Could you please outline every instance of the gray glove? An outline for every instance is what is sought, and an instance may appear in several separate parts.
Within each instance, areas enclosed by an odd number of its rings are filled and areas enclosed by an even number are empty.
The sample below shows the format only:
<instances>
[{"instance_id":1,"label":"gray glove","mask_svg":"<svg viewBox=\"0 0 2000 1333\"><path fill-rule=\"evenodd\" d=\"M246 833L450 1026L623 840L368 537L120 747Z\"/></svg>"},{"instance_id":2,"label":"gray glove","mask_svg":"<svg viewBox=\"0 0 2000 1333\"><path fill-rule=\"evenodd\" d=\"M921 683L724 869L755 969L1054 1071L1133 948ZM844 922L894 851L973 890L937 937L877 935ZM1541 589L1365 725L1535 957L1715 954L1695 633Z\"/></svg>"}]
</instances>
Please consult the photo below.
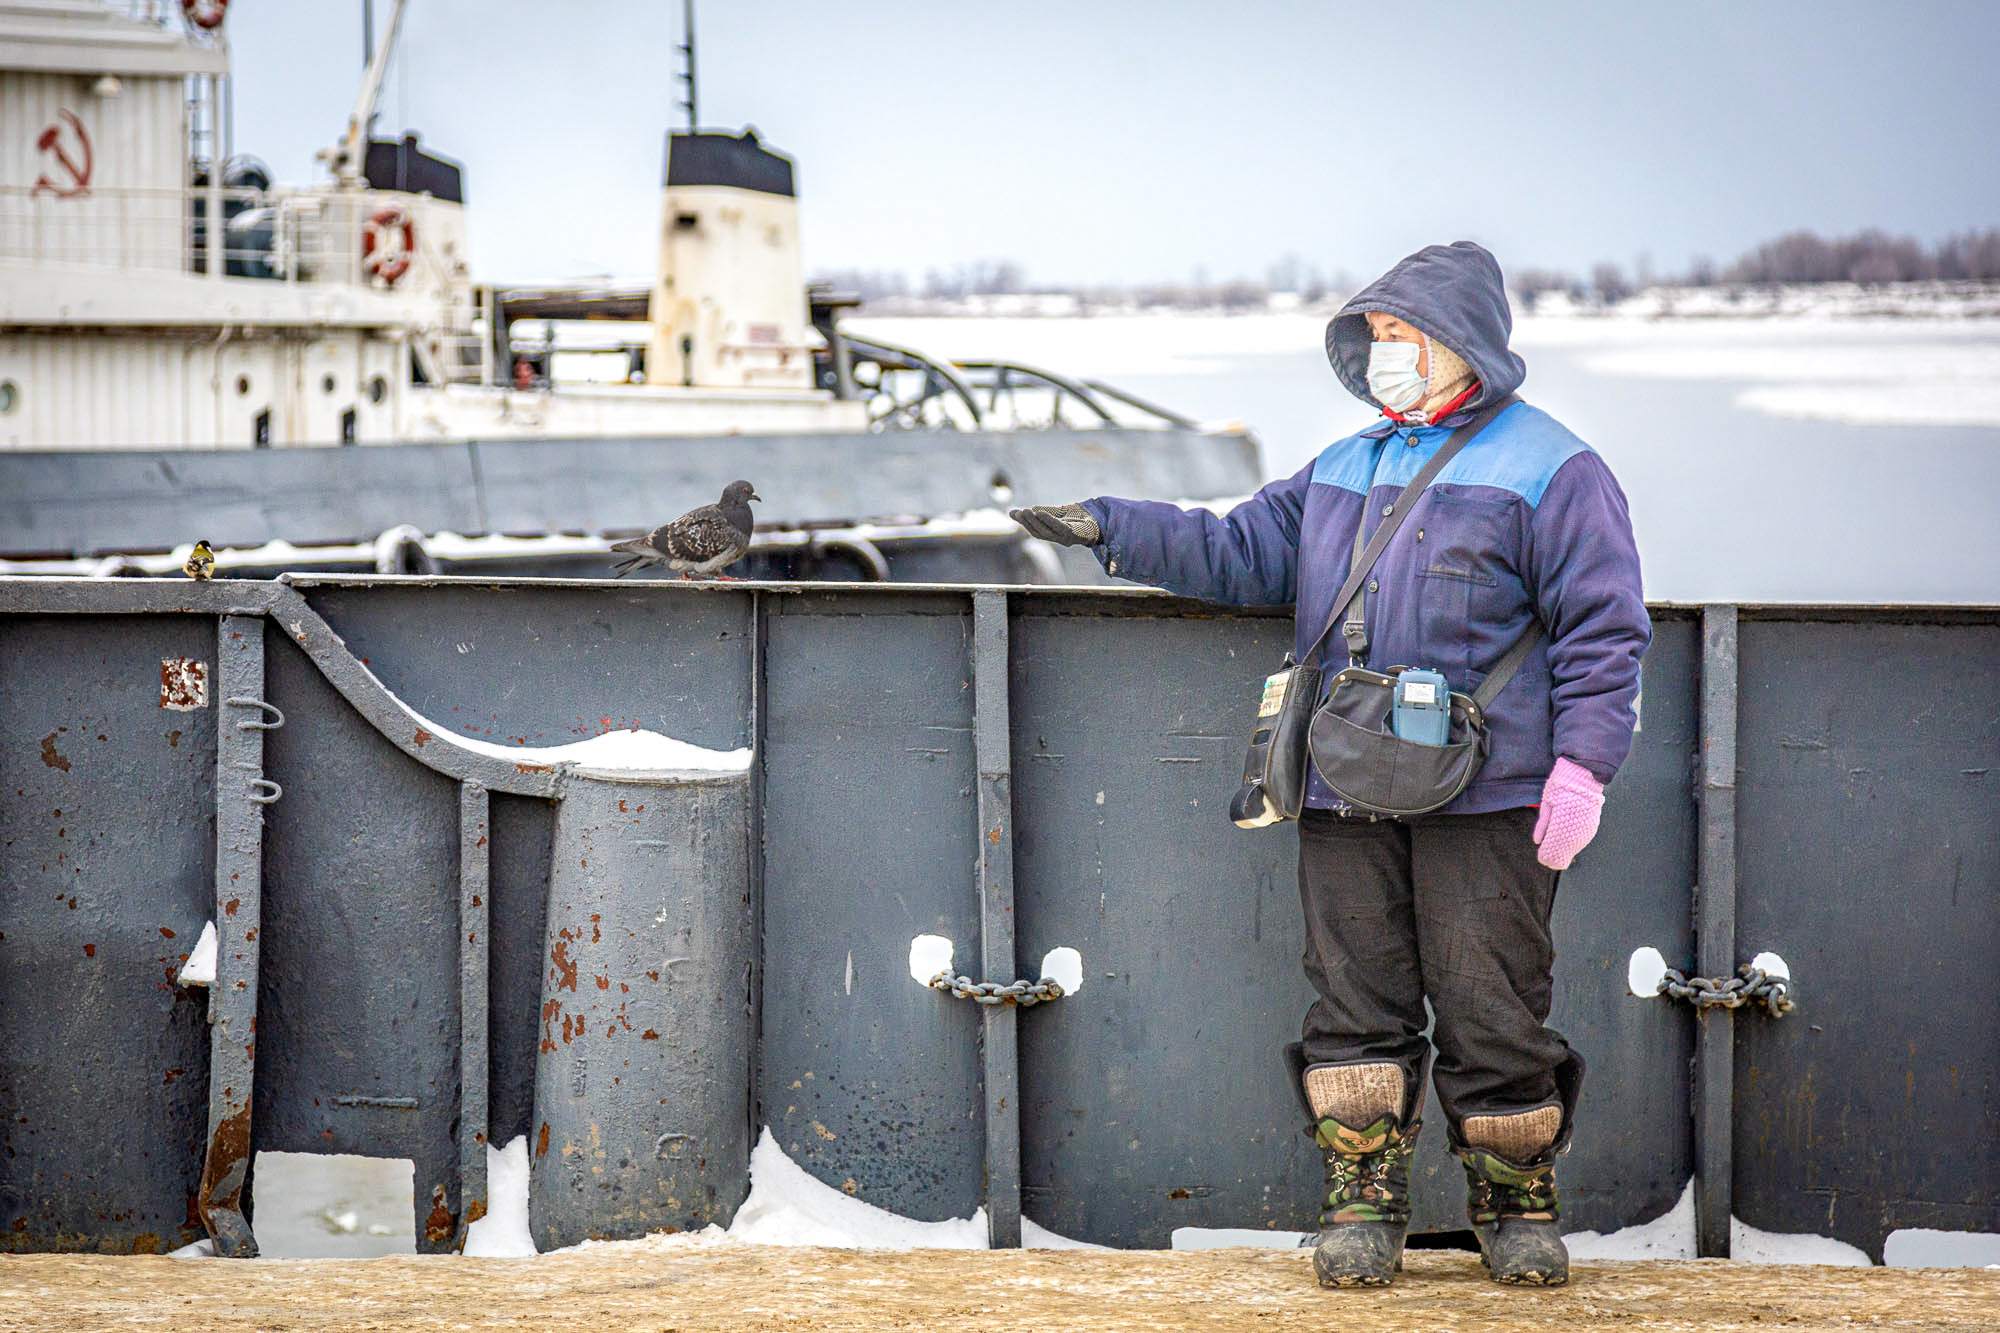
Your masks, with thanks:
<instances>
[{"instance_id":1,"label":"gray glove","mask_svg":"<svg viewBox=\"0 0 2000 1333\"><path fill-rule=\"evenodd\" d=\"M1074 503L1051 507L1043 506L1012 510L1009 515L1033 536L1064 546L1094 546L1103 539L1099 523L1081 506Z\"/></svg>"}]
</instances>

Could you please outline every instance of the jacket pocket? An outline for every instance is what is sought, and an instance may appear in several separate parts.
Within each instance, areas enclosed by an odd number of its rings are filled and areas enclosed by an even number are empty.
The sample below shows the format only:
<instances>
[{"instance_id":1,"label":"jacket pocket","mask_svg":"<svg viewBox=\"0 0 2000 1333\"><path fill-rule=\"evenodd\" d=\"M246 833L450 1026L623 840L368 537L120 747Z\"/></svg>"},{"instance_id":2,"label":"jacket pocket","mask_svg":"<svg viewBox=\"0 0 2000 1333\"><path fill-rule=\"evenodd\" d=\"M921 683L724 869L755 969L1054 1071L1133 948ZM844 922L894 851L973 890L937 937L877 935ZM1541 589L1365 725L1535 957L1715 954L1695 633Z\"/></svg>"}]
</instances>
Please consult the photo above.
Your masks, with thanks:
<instances>
[{"instance_id":1,"label":"jacket pocket","mask_svg":"<svg viewBox=\"0 0 2000 1333\"><path fill-rule=\"evenodd\" d=\"M1434 486L1421 515L1412 515L1421 532L1416 569L1423 642L1434 650L1434 661L1427 663L1445 671L1456 688L1466 681L1471 668L1472 626L1505 622L1513 616L1524 591L1513 570L1518 556L1518 514L1510 500Z\"/></svg>"}]
</instances>

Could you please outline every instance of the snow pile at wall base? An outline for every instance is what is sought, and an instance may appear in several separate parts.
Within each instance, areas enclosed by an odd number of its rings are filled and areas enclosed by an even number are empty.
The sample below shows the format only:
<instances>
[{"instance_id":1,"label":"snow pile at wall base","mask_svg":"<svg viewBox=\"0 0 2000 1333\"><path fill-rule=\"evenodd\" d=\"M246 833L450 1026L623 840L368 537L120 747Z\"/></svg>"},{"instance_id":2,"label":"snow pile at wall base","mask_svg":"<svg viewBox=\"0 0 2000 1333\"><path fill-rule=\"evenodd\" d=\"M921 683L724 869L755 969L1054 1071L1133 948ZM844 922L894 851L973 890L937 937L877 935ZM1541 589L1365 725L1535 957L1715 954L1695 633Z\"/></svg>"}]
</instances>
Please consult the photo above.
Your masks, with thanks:
<instances>
[{"instance_id":1,"label":"snow pile at wall base","mask_svg":"<svg viewBox=\"0 0 2000 1333\"><path fill-rule=\"evenodd\" d=\"M516 1136L504 1148L496 1149L489 1143L486 1147L488 1190L487 1214L469 1225L463 1253L468 1256L504 1258L533 1257L537 1252L529 1228L528 1201L529 1168L526 1136Z\"/></svg>"},{"instance_id":2,"label":"snow pile at wall base","mask_svg":"<svg viewBox=\"0 0 2000 1333\"><path fill-rule=\"evenodd\" d=\"M1656 1219L1606 1235L1591 1231L1572 1232L1564 1237L1573 1259L1622 1260L1692 1259L1696 1257L1696 1226L1693 1184L1691 1180L1671 1209ZM1764 1231L1731 1217L1731 1258L1739 1262L1836 1266L1873 1266L1866 1252L1836 1239L1810 1234L1783 1234Z\"/></svg>"},{"instance_id":3,"label":"snow pile at wall base","mask_svg":"<svg viewBox=\"0 0 2000 1333\"><path fill-rule=\"evenodd\" d=\"M925 1223L902 1217L828 1187L798 1166L784 1152L766 1127L750 1157L751 1191L729 1229L730 1236L749 1243L902 1250L922 1248L986 1249L986 1219L982 1209L967 1218Z\"/></svg>"},{"instance_id":4,"label":"snow pile at wall base","mask_svg":"<svg viewBox=\"0 0 2000 1333\"><path fill-rule=\"evenodd\" d=\"M1608 1234L1587 1230L1571 1233L1563 1237L1573 1260L1593 1259L1613 1260L1690 1259L1695 1257L1695 1205L1691 1180L1672 1207L1658 1218Z\"/></svg>"},{"instance_id":5,"label":"snow pile at wall base","mask_svg":"<svg viewBox=\"0 0 2000 1333\"><path fill-rule=\"evenodd\" d=\"M1874 1263L1865 1252L1856 1247L1834 1239L1810 1234L1782 1234L1763 1231L1731 1217L1731 1257L1738 1261L1755 1263L1871 1267Z\"/></svg>"},{"instance_id":6,"label":"snow pile at wall base","mask_svg":"<svg viewBox=\"0 0 2000 1333\"><path fill-rule=\"evenodd\" d=\"M660 1233L629 1241L586 1241L570 1249L600 1249L609 1246L655 1250L733 1242L765 1245L888 1250L988 1248L986 1216L982 1208L966 1218L927 1222L905 1218L845 1194L817 1180L787 1156L766 1127L750 1157L751 1190L726 1233L714 1225L693 1233ZM465 1254L476 1257L532 1257L536 1252L528 1224L528 1166L526 1137L517 1136L502 1149L488 1148L488 1213L469 1229ZM1067 1238L1023 1218L1023 1247L1034 1249L1100 1249L1107 1248Z\"/></svg>"}]
</instances>

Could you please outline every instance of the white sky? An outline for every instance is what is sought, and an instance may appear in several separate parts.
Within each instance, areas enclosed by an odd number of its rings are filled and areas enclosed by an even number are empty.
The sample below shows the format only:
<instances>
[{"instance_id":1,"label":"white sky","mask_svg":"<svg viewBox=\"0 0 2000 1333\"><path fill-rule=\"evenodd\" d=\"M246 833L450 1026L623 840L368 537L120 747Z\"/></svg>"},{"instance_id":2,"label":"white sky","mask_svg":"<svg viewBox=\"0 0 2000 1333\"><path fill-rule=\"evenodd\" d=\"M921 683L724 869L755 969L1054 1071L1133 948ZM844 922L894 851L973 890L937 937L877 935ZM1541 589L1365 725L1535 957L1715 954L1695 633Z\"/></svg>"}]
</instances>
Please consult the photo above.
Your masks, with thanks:
<instances>
[{"instance_id":1,"label":"white sky","mask_svg":"<svg viewBox=\"0 0 2000 1333\"><path fill-rule=\"evenodd\" d=\"M1650 0L1646 3L1296 0L950 3L705 2L697 15L704 127L751 125L798 162L807 268L923 270L1010 258L1044 281L1259 277L1284 254L1366 278L1422 244L1465 236L1488 243L1506 265L1586 269L1600 258L1676 270L1697 252L1724 260L1793 226L1841 233L1872 225L1925 238L2000 224L2000 180L1989 141L2000 120L2000 4L1981 0ZM604 273L643 278L653 271L664 131L677 125L680 4L670 0L414 0L376 130L420 129L429 147L465 163L476 272L499 282ZM361 0L236 0L227 19L235 60L235 148L264 157L283 181L311 179L313 150L337 137L361 75Z\"/></svg>"}]
</instances>

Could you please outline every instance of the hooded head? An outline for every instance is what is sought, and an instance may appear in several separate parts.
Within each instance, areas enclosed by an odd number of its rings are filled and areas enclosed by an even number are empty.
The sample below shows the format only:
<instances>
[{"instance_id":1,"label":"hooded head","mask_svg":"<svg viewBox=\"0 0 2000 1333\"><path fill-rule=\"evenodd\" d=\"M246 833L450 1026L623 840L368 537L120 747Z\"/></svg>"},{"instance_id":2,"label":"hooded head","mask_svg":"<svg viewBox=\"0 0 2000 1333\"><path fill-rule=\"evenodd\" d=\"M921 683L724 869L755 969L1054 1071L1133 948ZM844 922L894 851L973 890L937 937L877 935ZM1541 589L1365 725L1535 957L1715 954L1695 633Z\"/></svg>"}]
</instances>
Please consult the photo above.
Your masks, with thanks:
<instances>
[{"instance_id":1,"label":"hooded head","mask_svg":"<svg viewBox=\"0 0 2000 1333\"><path fill-rule=\"evenodd\" d=\"M1381 407L1367 387L1367 365L1373 336L1366 315L1372 311L1393 315L1412 325L1468 363L1481 385L1464 406L1471 408L1496 400L1517 389L1525 378L1525 363L1507 347L1512 321L1499 264L1489 252L1473 242L1460 241L1447 246L1430 246L1408 257L1348 301L1327 326L1326 343L1329 360L1344 386L1362 401Z\"/></svg>"}]
</instances>

